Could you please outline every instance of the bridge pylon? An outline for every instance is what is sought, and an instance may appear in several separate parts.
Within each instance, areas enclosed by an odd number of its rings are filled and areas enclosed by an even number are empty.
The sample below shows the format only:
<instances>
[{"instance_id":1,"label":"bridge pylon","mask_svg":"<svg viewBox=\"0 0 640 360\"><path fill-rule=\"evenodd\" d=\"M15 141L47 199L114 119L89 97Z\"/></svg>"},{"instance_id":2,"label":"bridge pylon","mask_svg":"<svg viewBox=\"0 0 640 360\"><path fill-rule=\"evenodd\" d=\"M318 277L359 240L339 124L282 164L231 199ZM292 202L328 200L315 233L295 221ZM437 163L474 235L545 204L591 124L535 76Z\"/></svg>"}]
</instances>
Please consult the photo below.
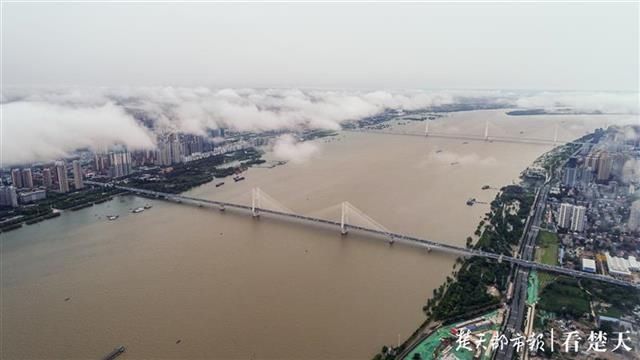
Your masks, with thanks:
<instances>
[{"instance_id":1,"label":"bridge pylon","mask_svg":"<svg viewBox=\"0 0 640 360\"><path fill-rule=\"evenodd\" d=\"M255 218L259 217L260 199L260 189L258 188L253 188L252 191L252 205L251 209L252 215Z\"/></svg>"},{"instance_id":2,"label":"bridge pylon","mask_svg":"<svg viewBox=\"0 0 640 360\"><path fill-rule=\"evenodd\" d=\"M490 121L486 120L485 127L484 135L484 139L485 141L489 141L489 122Z\"/></svg>"},{"instance_id":3,"label":"bridge pylon","mask_svg":"<svg viewBox=\"0 0 640 360\"><path fill-rule=\"evenodd\" d=\"M347 205L346 202L342 202L341 205L341 217L340 230L342 235L347 235L348 233L347 225L348 219Z\"/></svg>"}]
</instances>

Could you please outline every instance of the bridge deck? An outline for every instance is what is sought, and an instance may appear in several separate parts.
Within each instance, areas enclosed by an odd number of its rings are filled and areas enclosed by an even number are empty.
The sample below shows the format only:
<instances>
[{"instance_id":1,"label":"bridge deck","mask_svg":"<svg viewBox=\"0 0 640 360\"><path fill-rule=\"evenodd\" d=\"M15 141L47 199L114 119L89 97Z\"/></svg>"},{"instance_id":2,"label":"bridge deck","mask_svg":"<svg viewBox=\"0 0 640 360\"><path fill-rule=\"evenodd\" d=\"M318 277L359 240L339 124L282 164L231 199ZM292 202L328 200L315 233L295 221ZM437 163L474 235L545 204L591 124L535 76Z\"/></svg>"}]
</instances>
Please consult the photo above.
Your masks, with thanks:
<instances>
[{"instance_id":1,"label":"bridge deck","mask_svg":"<svg viewBox=\"0 0 640 360\"><path fill-rule=\"evenodd\" d=\"M349 229L356 230L362 233L385 237L391 240L452 254L464 256L474 256L513 263L524 267L576 277L580 277L625 286L634 287L640 289L640 284L637 284L607 276L589 273L557 266L549 265L514 257L489 252L450 245L399 233L389 232L353 225L348 225ZM97 186L110 187L139 194L144 194L149 196L199 205L204 205L241 210L251 212L251 206L228 202L204 199L181 195L165 193L135 188L89 181L85 181L86 184ZM339 222L313 217L261 208L256 208L260 214L268 214L285 218L294 219L309 223L328 225L340 229L341 225Z\"/></svg>"}]
</instances>

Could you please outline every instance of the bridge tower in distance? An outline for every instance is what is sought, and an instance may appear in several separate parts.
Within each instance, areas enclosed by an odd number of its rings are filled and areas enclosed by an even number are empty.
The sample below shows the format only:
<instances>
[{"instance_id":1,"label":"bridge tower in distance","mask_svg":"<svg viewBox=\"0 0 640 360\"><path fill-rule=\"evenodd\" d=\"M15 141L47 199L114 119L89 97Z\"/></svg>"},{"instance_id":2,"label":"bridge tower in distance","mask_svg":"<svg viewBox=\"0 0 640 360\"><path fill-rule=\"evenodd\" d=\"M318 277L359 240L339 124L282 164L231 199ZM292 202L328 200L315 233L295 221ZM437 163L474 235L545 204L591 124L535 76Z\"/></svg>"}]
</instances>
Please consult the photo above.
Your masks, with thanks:
<instances>
[{"instance_id":1,"label":"bridge tower in distance","mask_svg":"<svg viewBox=\"0 0 640 360\"><path fill-rule=\"evenodd\" d=\"M484 136L484 140L487 141L489 140L489 122L490 121L486 120L485 127Z\"/></svg>"},{"instance_id":2,"label":"bridge tower in distance","mask_svg":"<svg viewBox=\"0 0 640 360\"><path fill-rule=\"evenodd\" d=\"M253 188L252 191L252 205L251 209L252 215L255 218L259 217L260 201L260 189L258 188Z\"/></svg>"},{"instance_id":3,"label":"bridge tower in distance","mask_svg":"<svg viewBox=\"0 0 640 360\"><path fill-rule=\"evenodd\" d=\"M348 219L347 206L346 202L342 202L341 205L341 217L340 230L342 235L346 235L348 233L347 226Z\"/></svg>"}]
</instances>

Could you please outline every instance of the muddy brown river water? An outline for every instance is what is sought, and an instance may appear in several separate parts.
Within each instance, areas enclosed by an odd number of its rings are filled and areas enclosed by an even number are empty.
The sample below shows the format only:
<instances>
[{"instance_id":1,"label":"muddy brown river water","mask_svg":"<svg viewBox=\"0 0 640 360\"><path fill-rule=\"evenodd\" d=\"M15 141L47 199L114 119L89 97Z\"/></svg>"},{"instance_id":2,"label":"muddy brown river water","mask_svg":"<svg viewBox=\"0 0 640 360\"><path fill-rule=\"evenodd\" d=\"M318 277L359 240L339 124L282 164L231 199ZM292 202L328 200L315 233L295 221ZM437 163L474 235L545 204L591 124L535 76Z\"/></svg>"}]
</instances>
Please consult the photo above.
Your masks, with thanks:
<instances>
[{"instance_id":1,"label":"muddy brown river water","mask_svg":"<svg viewBox=\"0 0 640 360\"><path fill-rule=\"evenodd\" d=\"M456 258L407 246L389 244L353 233L343 238L336 230L265 218L257 220L244 215L127 196L1 235L1 354L2 359L31 358L101 358L119 344L128 347L122 358L192 358L369 359L384 344L393 344L409 335L425 319L420 308L450 272ZM499 187L517 180L520 172L552 146L542 145L457 140L344 132L333 138L316 140L321 152L306 163L291 163L271 169L249 169L245 181L235 183L230 179L219 189L212 183L188 191L189 195L249 204L251 188L257 186L283 205L299 213L338 220L341 201L348 201L389 229L461 246L487 210L489 205L466 206L469 197L489 202L497 190L480 190L483 184ZM482 134L485 119L491 119L493 133L553 137L553 121L563 122L561 137L577 137L619 117L591 116L509 117L499 110L455 113L432 123L430 130ZM139 214L130 214L129 209L149 203L154 207ZM421 131L424 123L396 125L404 130ZM120 214L118 221L106 221L107 214Z\"/></svg>"}]
</instances>

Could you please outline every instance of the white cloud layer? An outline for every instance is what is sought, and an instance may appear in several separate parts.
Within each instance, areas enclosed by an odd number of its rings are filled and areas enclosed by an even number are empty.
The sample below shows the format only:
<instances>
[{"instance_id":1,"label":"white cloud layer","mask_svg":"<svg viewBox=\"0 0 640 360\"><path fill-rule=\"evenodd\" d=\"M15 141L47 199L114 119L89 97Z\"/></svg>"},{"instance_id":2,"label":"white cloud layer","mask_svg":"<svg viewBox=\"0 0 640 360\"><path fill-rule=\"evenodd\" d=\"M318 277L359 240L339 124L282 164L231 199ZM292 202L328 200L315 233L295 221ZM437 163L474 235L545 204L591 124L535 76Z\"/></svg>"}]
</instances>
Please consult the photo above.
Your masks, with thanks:
<instances>
[{"instance_id":1,"label":"white cloud layer","mask_svg":"<svg viewBox=\"0 0 640 360\"><path fill-rule=\"evenodd\" d=\"M43 160L60 158L79 148L89 148L97 150L102 150L116 143L125 145L131 148L153 148L155 144L155 138L151 132L139 124L121 108L110 103L96 107L73 108L46 103L20 102L2 104L3 121L2 126L2 158L4 164L20 164Z\"/></svg>"},{"instance_id":2,"label":"white cloud layer","mask_svg":"<svg viewBox=\"0 0 640 360\"><path fill-rule=\"evenodd\" d=\"M413 90L375 91L274 89L224 89L169 87L139 87L132 88L7 88L1 98L4 123L2 148L4 165L18 164L58 158L80 147L98 148L119 143L133 149L154 147L155 134L173 131L205 135L208 129L224 128L243 131L319 129L339 129L344 122L378 114L387 109L414 110L468 103L510 107L534 108L570 107L577 111L596 111L619 113L638 113L638 94L616 93L546 93L528 94L500 91L431 91Z\"/></svg>"},{"instance_id":3,"label":"white cloud layer","mask_svg":"<svg viewBox=\"0 0 640 360\"><path fill-rule=\"evenodd\" d=\"M290 161L294 163L302 163L306 162L318 154L320 150L319 146L317 144L310 142L298 142L291 134L286 134L279 137L276 141L273 147L273 155L280 160Z\"/></svg>"}]
</instances>

